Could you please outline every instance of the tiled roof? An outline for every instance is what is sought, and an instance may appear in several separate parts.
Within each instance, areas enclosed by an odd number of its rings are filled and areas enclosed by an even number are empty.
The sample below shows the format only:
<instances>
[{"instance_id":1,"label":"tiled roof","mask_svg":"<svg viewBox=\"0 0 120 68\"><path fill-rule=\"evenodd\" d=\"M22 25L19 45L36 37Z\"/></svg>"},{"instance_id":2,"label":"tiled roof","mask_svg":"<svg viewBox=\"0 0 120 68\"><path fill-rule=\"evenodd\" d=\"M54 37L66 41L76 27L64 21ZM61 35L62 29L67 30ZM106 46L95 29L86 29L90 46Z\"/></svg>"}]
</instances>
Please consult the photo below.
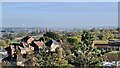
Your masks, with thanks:
<instances>
[{"instance_id":1,"label":"tiled roof","mask_svg":"<svg viewBox=\"0 0 120 68\"><path fill-rule=\"evenodd\" d=\"M43 47L44 43L43 41L34 41L35 44L39 46L37 47Z\"/></svg>"},{"instance_id":2,"label":"tiled roof","mask_svg":"<svg viewBox=\"0 0 120 68\"><path fill-rule=\"evenodd\" d=\"M116 53L118 52L114 53L111 52L106 54L102 57L105 59L109 61L120 61L120 56L119 58L120 55L118 54Z\"/></svg>"}]
</instances>

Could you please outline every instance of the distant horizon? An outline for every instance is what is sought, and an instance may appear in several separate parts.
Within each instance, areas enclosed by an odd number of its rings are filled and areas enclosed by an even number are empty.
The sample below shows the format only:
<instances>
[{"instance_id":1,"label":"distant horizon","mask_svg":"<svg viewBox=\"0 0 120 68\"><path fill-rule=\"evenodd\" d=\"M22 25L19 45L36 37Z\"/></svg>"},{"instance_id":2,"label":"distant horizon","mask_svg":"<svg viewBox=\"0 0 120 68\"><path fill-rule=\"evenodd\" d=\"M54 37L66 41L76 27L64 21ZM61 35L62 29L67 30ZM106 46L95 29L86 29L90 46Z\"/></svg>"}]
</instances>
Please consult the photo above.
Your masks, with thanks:
<instances>
[{"instance_id":1,"label":"distant horizon","mask_svg":"<svg viewBox=\"0 0 120 68\"><path fill-rule=\"evenodd\" d=\"M77 28L97 28L101 27L100 28L104 27L108 28L114 27L118 27L118 4L115 2L89 2L91 3L87 2L7 2L2 4L2 21L3 19L2 23L2 27L36 27L54 28L72 28L70 29Z\"/></svg>"},{"instance_id":2,"label":"distant horizon","mask_svg":"<svg viewBox=\"0 0 120 68\"><path fill-rule=\"evenodd\" d=\"M95 28L96 29L107 28L105 29L111 28L109 29L120 28L116 26L99 26L97 27L82 27L76 28L78 27L74 28L62 27L0 27L3 28L42 28L55 29L90 29Z\"/></svg>"}]
</instances>

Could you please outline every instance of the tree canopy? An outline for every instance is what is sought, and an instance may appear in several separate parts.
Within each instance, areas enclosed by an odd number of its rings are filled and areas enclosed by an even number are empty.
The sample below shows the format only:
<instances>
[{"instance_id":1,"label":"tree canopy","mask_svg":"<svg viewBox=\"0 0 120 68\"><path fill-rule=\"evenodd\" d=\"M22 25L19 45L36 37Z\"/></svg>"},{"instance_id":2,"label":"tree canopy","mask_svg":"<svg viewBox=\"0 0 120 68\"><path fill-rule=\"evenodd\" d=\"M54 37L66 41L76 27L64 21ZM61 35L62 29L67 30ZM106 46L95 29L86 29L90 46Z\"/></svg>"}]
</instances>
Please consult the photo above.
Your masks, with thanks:
<instances>
[{"instance_id":1,"label":"tree canopy","mask_svg":"<svg viewBox=\"0 0 120 68\"><path fill-rule=\"evenodd\" d=\"M46 32L43 36L51 38L55 40L59 40L61 38L60 35L54 32Z\"/></svg>"},{"instance_id":2,"label":"tree canopy","mask_svg":"<svg viewBox=\"0 0 120 68\"><path fill-rule=\"evenodd\" d=\"M5 47L3 48L7 47L7 42L6 44L5 40L1 40L1 46Z\"/></svg>"}]
</instances>

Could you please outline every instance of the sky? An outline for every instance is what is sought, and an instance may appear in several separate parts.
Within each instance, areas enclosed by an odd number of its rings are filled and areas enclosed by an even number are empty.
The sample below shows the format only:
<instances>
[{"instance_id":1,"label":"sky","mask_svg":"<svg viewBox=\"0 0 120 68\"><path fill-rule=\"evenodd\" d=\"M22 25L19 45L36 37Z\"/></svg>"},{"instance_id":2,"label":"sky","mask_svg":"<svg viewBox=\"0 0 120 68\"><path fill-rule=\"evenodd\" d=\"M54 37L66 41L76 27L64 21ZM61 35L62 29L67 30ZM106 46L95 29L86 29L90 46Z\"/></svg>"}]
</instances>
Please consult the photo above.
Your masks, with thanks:
<instances>
[{"instance_id":1,"label":"sky","mask_svg":"<svg viewBox=\"0 0 120 68\"><path fill-rule=\"evenodd\" d=\"M56 28L54 27L61 28L81 28L98 27L109 27L118 26L118 3L116 2L3 2L2 5L2 26L5 27L35 27Z\"/></svg>"},{"instance_id":2,"label":"sky","mask_svg":"<svg viewBox=\"0 0 120 68\"><path fill-rule=\"evenodd\" d=\"M0 0L3 2L119 2L120 0Z\"/></svg>"}]
</instances>

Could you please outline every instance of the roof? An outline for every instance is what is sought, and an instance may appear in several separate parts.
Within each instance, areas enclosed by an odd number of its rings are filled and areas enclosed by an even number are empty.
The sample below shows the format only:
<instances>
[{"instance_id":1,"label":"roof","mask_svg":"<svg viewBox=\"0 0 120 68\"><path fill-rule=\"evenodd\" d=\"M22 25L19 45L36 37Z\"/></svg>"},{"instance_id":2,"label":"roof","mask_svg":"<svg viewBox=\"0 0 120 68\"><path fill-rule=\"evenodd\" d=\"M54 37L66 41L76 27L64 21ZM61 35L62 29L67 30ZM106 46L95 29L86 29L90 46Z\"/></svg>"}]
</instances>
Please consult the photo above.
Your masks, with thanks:
<instances>
[{"instance_id":1,"label":"roof","mask_svg":"<svg viewBox=\"0 0 120 68\"><path fill-rule=\"evenodd\" d=\"M109 61L120 61L120 56L119 58L120 54L119 55L117 51L113 51L115 52L110 52L104 55L103 58Z\"/></svg>"},{"instance_id":2,"label":"roof","mask_svg":"<svg viewBox=\"0 0 120 68\"><path fill-rule=\"evenodd\" d=\"M40 46L38 47L43 47L44 43L43 41L34 41L36 45Z\"/></svg>"},{"instance_id":3,"label":"roof","mask_svg":"<svg viewBox=\"0 0 120 68\"><path fill-rule=\"evenodd\" d=\"M52 41L55 45L59 45L59 43L57 41L53 40Z\"/></svg>"},{"instance_id":4,"label":"roof","mask_svg":"<svg viewBox=\"0 0 120 68\"><path fill-rule=\"evenodd\" d=\"M98 48L108 48L110 46L107 44L97 44L93 45L96 46Z\"/></svg>"},{"instance_id":5,"label":"roof","mask_svg":"<svg viewBox=\"0 0 120 68\"><path fill-rule=\"evenodd\" d=\"M113 42L109 42L109 45L112 46L120 46L120 39L116 39L118 40L114 40Z\"/></svg>"},{"instance_id":6,"label":"roof","mask_svg":"<svg viewBox=\"0 0 120 68\"><path fill-rule=\"evenodd\" d=\"M54 45L59 45L59 43L55 40L51 40L45 43L46 46L51 46L54 42Z\"/></svg>"},{"instance_id":7,"label":"roof","mask_svg":"<svg viewBox=\"0 0 120 68\"><path fill-rule=\"evenodd\" d=\"M27 42L27 41L30 37L31 36L27 36L22 39L20 40L22 41Z\"/></svg>"},{"instance_id":8,"label":"roof","mask_svg":"<svg viewBox=\"0 0 120 68\"><path fill-rule=\"evenodd\" d=\"M50 47L52 44L52 40L48 41L45 43L45 45Z\"/></svg>"},{"instance_id":9,"label":"roof","mask_svg":"<svg viewBox=\"0 0 120 68\"><path fill-rule=\"evenodd\" d=\"M102 40L96 40L98 41L93 41L94 46L96 46L98 48L108 48L109 47L108 42L108 40L104 41L105 40L100 41Z\"/></svg>"},{"instance_id":10,"label":"roof","mask_svg":"<svg viewBox=\"0 0 120 68\"><path fill-rule=\"evenodd\" d=\"M92 42L95 44L108 44L108 40L97 40Z\"/></svg>"}]
</instances>

